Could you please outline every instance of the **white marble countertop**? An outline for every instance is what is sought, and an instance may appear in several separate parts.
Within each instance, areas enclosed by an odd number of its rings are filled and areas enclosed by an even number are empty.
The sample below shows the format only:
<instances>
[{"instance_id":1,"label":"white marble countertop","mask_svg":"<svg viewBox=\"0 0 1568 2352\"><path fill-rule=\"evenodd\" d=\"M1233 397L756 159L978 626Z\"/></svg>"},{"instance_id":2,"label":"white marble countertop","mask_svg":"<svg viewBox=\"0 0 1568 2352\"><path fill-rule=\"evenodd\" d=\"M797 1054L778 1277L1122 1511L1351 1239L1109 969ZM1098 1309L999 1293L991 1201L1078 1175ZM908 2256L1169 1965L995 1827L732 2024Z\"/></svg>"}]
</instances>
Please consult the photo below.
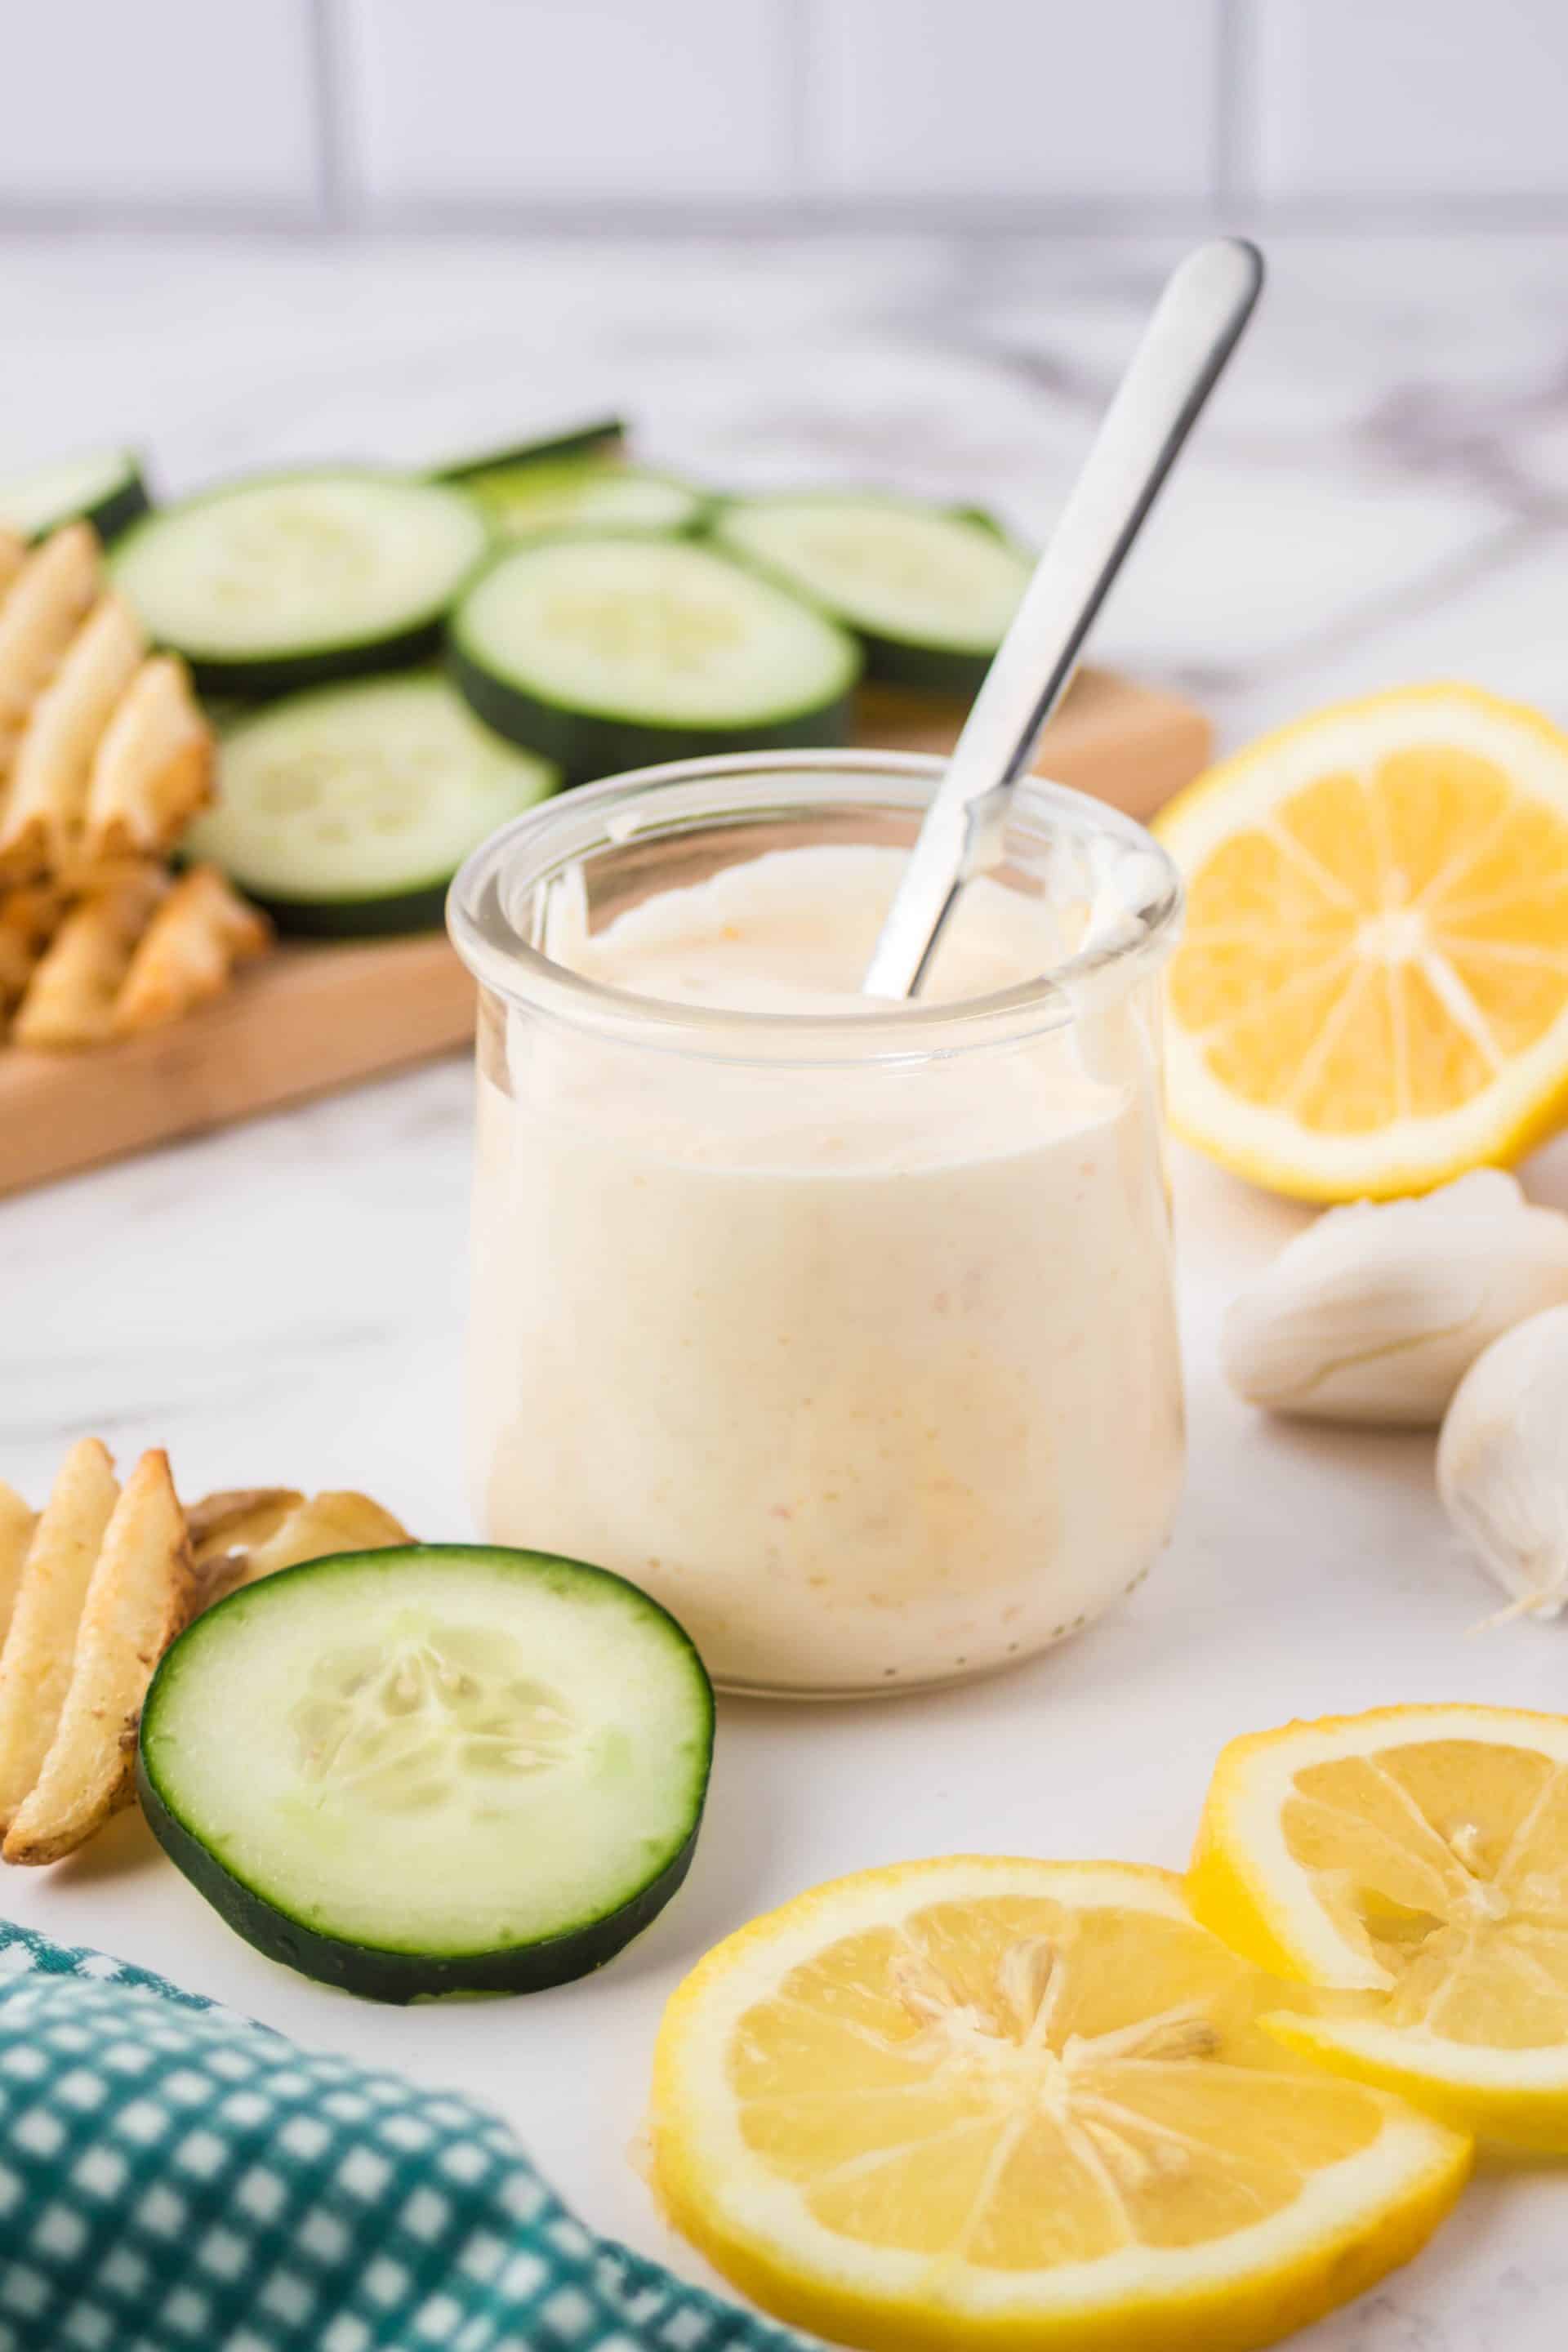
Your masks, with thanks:
<instances>
[{"instance_id":1,"label":"white marble countertop","mask_svg":"<svg viewBox=\"0 0 1568 2352\"><path fill-rule=\"evenodd\" d=\"M1215 1372L1215 1324L1227 1296L1300 1217L1184 1158L1176 1169L1192 1436L1189 1489L1171 1550L1145 1588L1110 1619L1030 1668L949 1696L806 1710L726 1704L710 1813L689 1889L603 1978L526 2002L397 2013L329 1994L262 1962L176 1880L128 1816L75 1865L5 1877L0 1907L65 1939L100 1943L297 2033L490 2096L593 2222L696 2273L660 2227L629 2160L661 2000L703 1948L751 1914L818 1879L879 1861L963 1848L1183 1862L1215 1750L1239 1728L1405 1698L1564 1704L1564 1633L1526 1622L1468 1639L1489 1597L1439 1520L1426 1440L1267 1427L1229 1400ZM371 451L411 458L523 429L534 416L624 406L657 456L725 481L871 476L1000 504L1026 527L1045 522L1168 257L1145 246L804 241L730 247L481 244L322 247L63 240L1 246L10 351L1 464L110 436L143 440L170 488L240 464ZM1230 740L1338 694L1434 676L1460 675L1568 718L1568 243L1361 241L1281 245L1260 325L1103 626L1095 650L1199 694ZM125 1462L144 1444L166 1444L185 1492L267 1480L364 1486L431 1536L469 1531L458 1465L470 1078L455 1061L0 1204L0 1473L39 1499L68 1439L100 1432ZM1568 2269L1561 2181L1544 2173L1484 2178L1432 2249L1361 2303L1298 2340L1316 2352L1559 2352ZM1568 1207L1568 1146L1527 1171L1536 1193Z\"/></svg>"}]
</instances>

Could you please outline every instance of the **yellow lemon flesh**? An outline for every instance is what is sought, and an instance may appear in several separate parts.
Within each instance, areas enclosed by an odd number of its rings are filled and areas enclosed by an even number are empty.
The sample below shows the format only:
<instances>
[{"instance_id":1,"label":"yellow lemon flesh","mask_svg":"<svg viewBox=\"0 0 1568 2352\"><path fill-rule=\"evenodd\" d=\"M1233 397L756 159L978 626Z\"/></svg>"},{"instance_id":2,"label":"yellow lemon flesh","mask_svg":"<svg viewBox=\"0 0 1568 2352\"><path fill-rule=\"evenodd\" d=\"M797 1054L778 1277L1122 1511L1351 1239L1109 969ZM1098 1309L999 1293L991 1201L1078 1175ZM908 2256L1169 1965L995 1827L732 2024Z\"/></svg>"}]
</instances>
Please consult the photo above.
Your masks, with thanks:
<instances>
[{"instance_id":1,"label":"yellow lemon flesh","mask_svg":"<svg viewBox=\"0 0 1568 2352\"><path fill-rule=\"evenodd\" d=\"M1514 2147L1568 2153L1568 1717L1458 1706L1401 1707L1290 1727L1234 1741L1223 1751L1210 1789L1188 1885L1194 1909L1209 1927L1261 1964L1347 1996L1272 2021L1294 2047L1361 2079L1398 2090L1456 2126Z\"/></svg>"},{"instance_id":2,"label":"yellow lemon flesh","mask_svg":"<svg viewBox=\"0 0 1568 2352\"><path fill-rule=\"evenodd\" d=\"M657 2049L652 2118L656 2189L671 2220L731 2281L776 2315L842 2342L895 2352L1203 2346L1213 2352L1267 2343L1352 2295L1418 2249L1459 2193L1471 2144L1394 2098L1302 2063L1255 2021L1280 1990L1194 1923L1179 1879L1152 1868L963 1857L870 1872L819 1888L737 1934L710 1955L671 2000Z\"/></svg>"},{"instance_id":3,"label":"yellow lemon flesh","mask_svg":"<svg viewBox=\"0 0 1568 2352\"><path fill-rule=\"evenodd\" d=\"M1254 744L1197 782L1166 808L1155 827L1188 878L1188 921L1168 988L1171 1104L1176 1129L1239 1174L1307 1199L1331 1200L1423 1191L1476 1164L1510 1160L1560 1123L1568 1104L1568 740L1536 714L1459 687L1434 687L1340 706Z\"/></svg>"}]
</instances>

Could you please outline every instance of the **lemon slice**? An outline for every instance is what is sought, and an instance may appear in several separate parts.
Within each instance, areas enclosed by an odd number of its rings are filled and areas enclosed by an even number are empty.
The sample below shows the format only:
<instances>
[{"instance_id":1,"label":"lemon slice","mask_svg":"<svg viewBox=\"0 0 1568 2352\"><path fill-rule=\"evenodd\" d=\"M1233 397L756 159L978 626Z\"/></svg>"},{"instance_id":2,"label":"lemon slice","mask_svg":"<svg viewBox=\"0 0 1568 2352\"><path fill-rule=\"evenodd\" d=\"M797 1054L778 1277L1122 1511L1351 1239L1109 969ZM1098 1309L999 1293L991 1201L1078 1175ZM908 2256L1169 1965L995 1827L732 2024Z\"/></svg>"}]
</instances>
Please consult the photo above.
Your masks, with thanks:
<instances>
[{"instance_id":1,"label":"lemon slice","mask_svg":"<svg viewBox=\"0 0 1568 2352\"><path fill-rule=\"evenodd\" d=\"M672 2221L729 2278L773 2313L844 2343L902 2352L955 2352L955 2347L1231 2347L1265 2344L1353 2294L1415 2252L1451 2206L1467 2172L1470 2142L1387 2095L1302 2064L1254 2022L1278 1989L1194 1923L1178 1878L1152 1868L964 1857L873 1871L819 1888L729 1938L673 1996L657 2047L652 2122L656 2188Z\"/></svg>"},{"instance_id":2,"label":"lemon slice","mask_svg":"<svg viewBox=\"0 0 1568 2352\"><path fill-rule=\"evenodd\" d=\"M1398 1707L1236 1739L1221 1754L1208 1796L1188 1887L1198 1916L1242 1953L1280 1972L1362 1994L1321 2014L1271 2021L1295 2047L1363 2080L1396 2089L1457 2126L1513 2146L1568 2153L1568 1717L1459 1706Z\"/></svg>"},{"instance_id":3,"label":"lemon slice","mask_svg":"<svg viewBox=\"0 0 1568 2352\"><path fill-rule=\"evenodd\" d=\"M1168 984L1171 1104L1177 1131L1238 1173L1281 1191L1323 1201L1425 1190L1478 1163L1510 1160L1560 1123L1568 1099L1568 739L1534 713L1458 686L1405 690L1330 709L1247 748L1171 803L1156 827L1188 878L1188 922Z\"/></svg>"}]
</instances>

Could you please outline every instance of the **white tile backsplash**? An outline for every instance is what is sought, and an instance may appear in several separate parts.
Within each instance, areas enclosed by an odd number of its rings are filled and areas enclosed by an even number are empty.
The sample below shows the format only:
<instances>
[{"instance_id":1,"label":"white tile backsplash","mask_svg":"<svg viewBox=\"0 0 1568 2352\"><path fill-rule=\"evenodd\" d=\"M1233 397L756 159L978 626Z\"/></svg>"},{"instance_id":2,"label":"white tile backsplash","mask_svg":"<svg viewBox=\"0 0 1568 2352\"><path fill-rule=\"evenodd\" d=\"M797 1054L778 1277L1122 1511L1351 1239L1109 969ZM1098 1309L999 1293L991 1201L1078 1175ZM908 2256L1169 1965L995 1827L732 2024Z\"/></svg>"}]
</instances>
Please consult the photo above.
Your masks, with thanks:
<instances>
[{"instance_id":1,"label":"white tile backsplash","mask_svg":"<svg viewBox=\"0 0 1568 2352\"><path fill-rule=\"evenodd\" d=\"M343 12L351 128L349 177L370 210L573 199L752 197L784 190L793 142L788 110L790 0L337 0Z\"/></svg>"},{"instance_id":2,"label":"white tile backsplash","mask_svg":"<svg viewBox=\"0 0 1568 2352\"><path fill-rule=\"evenodd\" d=\"M331 226L602 216L633 226L706 214L717 228L804 208L831 222L958 215L1026 226L1084 213L1188 235L1210 223L1339 223L1359 205L1368 218L1568 221L1568 0L37 0L5 9L5 73L0 84L0 221L173 214L195 225L243 215Z\"/></svg>"},{"instance_id":3,"label":"white tile backsplash","mask_svg":"<svg viewBox=\"0 0 1568 2352\"><path fill-rule=\"evenodd\" d=\"M320 166L310 0L47 0L4 10L5 63L0 119L0 205L105 210L177 206L300 215L317 209Z\"/></svg>"},{"instance_id":4,"label":"white tile backsplash","mask_svg":"<svg viewBox=\"0 0 1568 2352\"><path fill-rule=\"evenodd\" d=\"M1178 194L1202 200L1210 187L1215 144L1217 0L804 0L808 12L805 153L809 184L850 197L993 196L1107 199Z\"/></svg>"},{"instance_id":5,"label":"white tile backsplash","mask_svg":"<svg viewBox=\"0 0 1568 2352\"><path fill-rule=\"evenodd\" d=\"M1563 0L1252 0L1254 133L1260 190L1267 197L1373 197L1445 200L1568 193L1568 6Z\"/></svg>"}]
</instances>

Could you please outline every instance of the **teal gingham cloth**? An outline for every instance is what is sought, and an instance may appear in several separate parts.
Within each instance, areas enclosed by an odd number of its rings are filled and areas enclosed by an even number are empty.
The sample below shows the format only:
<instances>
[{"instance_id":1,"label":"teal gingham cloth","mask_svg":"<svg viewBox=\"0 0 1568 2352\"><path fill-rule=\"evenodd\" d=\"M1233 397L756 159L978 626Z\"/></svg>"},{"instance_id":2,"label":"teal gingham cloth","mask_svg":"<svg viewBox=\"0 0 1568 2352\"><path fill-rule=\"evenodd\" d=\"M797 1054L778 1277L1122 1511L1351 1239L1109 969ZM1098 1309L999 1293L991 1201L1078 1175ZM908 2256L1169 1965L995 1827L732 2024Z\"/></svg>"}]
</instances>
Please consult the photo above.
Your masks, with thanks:
<instances>
[{"instance_id":1,"label":"teal gingham cloth","mask_svg":"<svg viewBox=\"0 0 1568 2352\"><path fill-rule=\"evenodd\" d=\"M787 2352L812 2340L731 2307L584 2227L546 2186L501 2120L465 2097L430 2094L340 2057L310 2055L279 2034L100 1953L61 1948L0 1919L0 2352Z\"/></svg>"}]
</instances>

